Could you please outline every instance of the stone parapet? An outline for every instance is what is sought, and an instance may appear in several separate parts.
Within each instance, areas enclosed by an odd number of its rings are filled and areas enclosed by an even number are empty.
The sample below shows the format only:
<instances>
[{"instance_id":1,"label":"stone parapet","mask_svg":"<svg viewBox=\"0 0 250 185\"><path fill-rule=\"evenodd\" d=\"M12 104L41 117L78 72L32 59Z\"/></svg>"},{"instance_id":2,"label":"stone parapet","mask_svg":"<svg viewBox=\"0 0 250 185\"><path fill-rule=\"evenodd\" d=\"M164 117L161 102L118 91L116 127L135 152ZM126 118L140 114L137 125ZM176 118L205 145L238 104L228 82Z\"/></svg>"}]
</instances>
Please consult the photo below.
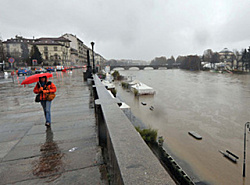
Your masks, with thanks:
<instances>
[{"instance_id":1,"label":"stone parapet","mask_svg":"<svg viewBox=\"0 0 250 185\"><path fill-rule=\"evenodd\" d=\"M152 184L156 185L161 184L165 184L169 185L176 184L168 173L163 167L157 158L149 148L126 116L119 107L119 101L111 97L105 87L101 82L97 75L93 75L93 94L95 101L95 109L98 127L99 145L103 147L104 156L108 164L108 170L110 177L110 183L115 185L124 184L134 184L139 185Z\"/></svg>"}]
</instances>

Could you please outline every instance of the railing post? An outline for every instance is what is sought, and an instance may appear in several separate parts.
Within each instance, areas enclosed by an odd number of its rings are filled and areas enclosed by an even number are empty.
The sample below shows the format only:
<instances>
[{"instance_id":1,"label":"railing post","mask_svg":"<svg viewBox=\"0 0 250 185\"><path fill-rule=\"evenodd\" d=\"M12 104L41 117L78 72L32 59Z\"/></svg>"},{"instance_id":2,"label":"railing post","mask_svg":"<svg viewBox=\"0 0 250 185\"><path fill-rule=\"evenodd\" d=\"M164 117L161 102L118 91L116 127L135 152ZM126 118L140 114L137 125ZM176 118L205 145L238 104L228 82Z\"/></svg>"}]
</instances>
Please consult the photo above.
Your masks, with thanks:
<instances>
[{"instance_id":1,"label":"railing post","mask_svg":"<svg viewBox=\"0 0 250 185\"><path fill-rule=\"evenodd\" d=\"M243 165L243 177L245 177L245 173L246 169L245 165L246 157L246 128L249 128L249 131L250 129L249 127L250 127L250 122L246 122L248 123L245 123L244 132L244 150Z\"/></svg>"}]
</instances>

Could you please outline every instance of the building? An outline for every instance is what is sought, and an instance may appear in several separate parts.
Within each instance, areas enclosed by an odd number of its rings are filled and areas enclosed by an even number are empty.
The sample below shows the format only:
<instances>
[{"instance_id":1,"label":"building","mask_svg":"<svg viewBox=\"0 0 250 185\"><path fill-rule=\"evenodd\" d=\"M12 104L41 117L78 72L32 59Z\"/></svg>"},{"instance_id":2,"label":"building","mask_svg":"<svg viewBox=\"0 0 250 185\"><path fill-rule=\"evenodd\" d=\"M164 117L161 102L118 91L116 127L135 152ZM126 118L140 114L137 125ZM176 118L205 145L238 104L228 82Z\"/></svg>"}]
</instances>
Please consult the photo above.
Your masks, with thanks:
<instances>
[{"instance_id":1,"label":"building","mask_svg":"<svg viewBox=\"0 0 250 185\"><path fill-rule=\"evenodd\" d=\"M100 54L96 53L95 54L95 62L97 67L101 66L102 68L102 66L106 61Z\"/></svg>"},{"instance_id":2,"label":"building","mask_svg":"<svg viewBox=\"0 0 250 185\"><path fill-rule=\"evenodd\" d=\"M5 55L7 58L7 59L11 57L15 59L14 66L24 66L28 64L26 63L29 58L30 51L35 40L34 39L30 39L24 38L21 36L17 36L16 34L15 38L8 39L5 41L3 43L4 52L6 52Z\"/></svg>"},{"instance_id":3,"label":"building","mask_svg":"<svg viewBox=\"0 0 250 185\"><path fill-rule=\"evenodd\" d=\"M46 38L30 39L24 38L20 36L15 36L15 38L7 39L7 41L3 42L4 48L5 49L7 58L11 57L15 59L15 66L23 66L27 65L27 60L32 60L28 57L30 57L30 52L33 45L37 46L42 56L43 60L43 65L70 65L70 40L66 39L62 37L56 38Z\"/></svg>"},{"instance_id":4,"label":"building","mask_svg":"<svg viewBox=\"0 0 250 185\"><path fill-rule=\"evenodd\" d=\"M240 68L243 69L243 65L241 60L241 56L242 57L240 53L238 54L236 54L228 49L229 48L224 48L223 50L219 52L221 62L227 63L225 64L228 66L230 66L230 69L236 69Z\"/></svg>"},{"instance_id":5,"label":"building","mask_svg":"<svg viewBox=\"0 0 250 185\"><path fill-rule=\"evenodd\" d=\"M228 62L232 62L234 59L235 54L227 48L225 48L219 52L220 58L221 61L227 63Z\"/></svg>"},{"instance_id":6,"label":"building","mask_svg":"<svg viewBox=\"0 0 250 185\"><path fill-rule=\"evenodd\" d=\"M69 66L71 65L70 54L70 43L71 41L63 37L53 38L47 37L49 38L42 38L36 39L34 43L33 44L37 45L37 46L39 50L42 55L43 61L43 65L62 65Z\"/></svg>"},{"instance_id":7,"label":"building","mask_svg":"<svg viewBox=\"0 0 250 185\"><path fill-rule=\"evenodd\" d=\"M87 51L89 48L78 38L76 37L78 36L71 34L67 33L61 36L71 41L70 44L71 52L71 60L74 61L75 64L78 65L86 64L87 62ZM74 52L77 52L77 56L76 58L76 53Z\"/></svg>"},{"instance_id":8,"label":"building","mask_svg":"<svg viewBox=\"0 0 250 185\"><path fill-rule=\"evenodd\" d=\"M91 64L92 66L92 50L85 45L81 40L74 35L66 33L60 37L45 37L29 39L25 38L21 36L15 36L15 38L7 39L7 41L3 42L4 51L6 51L5 56L14 58L15 60L14 66L18 67L19 66L26 66L30 64L32 59L30 57L31 50L34 44L36 45L40 52L43 60L42 66L49 66L62 65L66 66L79 65L83 65L87 64L87 50L89 50ZM95 58L95 65L99 65L106 60L100 55L94 52Z\"/></svg>"},{"instance_id":9,"label":"building","mask_svg":"<svg viewBox=\"0 0 250 185\"><path fill-rule=\"evenodd\" d=\"M70 55L71 61L71 65L75 65L78 64L79 60L78 55L78 51L76 49L72 48L70 48Z\"/></svg>"},{"instance_id":10,"label":"building","mask_svg":"<svg viewBox=\"0 0 250 185\"><path fill-rule=\"evenodd\" d=\"M77 36L72 34L67 33L61 36L71 41L70 43L71 51L71 60L75 62L75 64L81 65L83 64L87 64L87 50L89 50L90 63L92 67L93 65L93 61L92 48L87 47ZM105 60L101 55L95 52L94 51L94 55L95 63L96 67L100 66Z\"/></svg>"}]
</instances>

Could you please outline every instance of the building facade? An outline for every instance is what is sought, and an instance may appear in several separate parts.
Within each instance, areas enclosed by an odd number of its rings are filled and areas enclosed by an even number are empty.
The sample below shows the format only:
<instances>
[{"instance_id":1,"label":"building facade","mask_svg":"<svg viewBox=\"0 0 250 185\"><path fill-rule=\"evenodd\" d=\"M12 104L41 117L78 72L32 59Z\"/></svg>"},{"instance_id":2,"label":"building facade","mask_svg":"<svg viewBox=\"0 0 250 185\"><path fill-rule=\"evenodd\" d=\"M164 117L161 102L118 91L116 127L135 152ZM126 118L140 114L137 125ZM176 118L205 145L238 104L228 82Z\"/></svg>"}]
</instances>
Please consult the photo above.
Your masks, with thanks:
<instances>
[{"instance_id":1,"label":"building facade","mask_svg":"<svg viewBox=\"0 0 250 185\"><path fill-rule=\"evenodd\" d=\"M91 65L93 65L92 54L92 50L88 47L78 38L74 35L70 34L65 34L60 37L47 37L28 39L21 36L17 36L14 38L8 39L2 43L5 51L5 56L14 58L15 60L14 66L26 66L30 64L32 59L30 58L32 48L35 44L41 54L43 61L41 65L46 66L65 65L63 66L82 65L87 65L87 52L89 49L89 53ZM101 65L105 59L101 55L94 52L95 61L95 65Z\"/></svg>"},{"instance_id":2,"label":"building facade","mask_svg":"<svg viewBox=\"0 0 250 185\"><path fill-rule=\"evenodd\" d=\"M58 38L42 38L36 39L36 41L34 43L38 48L41 54L42 54L43 62L44 65L60 65L69 66L71 65L70 54L70 40L63 38L65 37L60 37Z\"/></svg>"},{"instance_id":3,"label":"building facade","mask_svg":"<svg viewBox=\"0 0 250 185\"><path fill-rule=\"evenodd\" d=\"M70 44L71 51L73 52L70 59L74 61L76 65L80 65L88 63L87 62L87 51L89 48L78 38L76 37L78 36L71 34L67 33L61 36L71 41ZM75 50L76 52L77 50L77 58L76 55Z\"/></svg>"},{"instance_id":4,"label":"building facade","mask_svg":"<svg viewBox=\"0 0 250 185\"><path fill-rule=\"evenodd\" d=\"M14 58L15 62L14 61L14 66L23 66L27 65L27 60L29 59L29 55L33 44L35 41L34 39L29 39L21 37L16 35L15 38L7 39L7 40L3 42L3 46L6 58Z\"/></svg>"},{"instance_id":5,"label":"building facade","mask_svg":"<svg viewBox=\"0 0 250 185\"><path fill-rule=\"evenodd\" d=\"M70 65L70 40L66 39L62 37L56 38L46 38L30 39L24 38L20 36L16 36L15 38L7 39L7 41L3 42L4 48L5 49L7 58L11 57L15 59L15 65L18 66L23 66L27 65L27 60L31 60L30 57L29 59L32 46L35 45L37 46L42 56L43 60L43 65Z\"/></svg>"},{"instance_id":6,"label":"building facade","mask_svg":"<svg viewBox=\"0 0 250 185\"><path fill-rule=\"evenodd\" d=\"M235 54L227 48L225 48L219 52L220 58L221 61L225 63L229 62L233 62L231 61L234 60Z\"/></svg>"}]
</instances>

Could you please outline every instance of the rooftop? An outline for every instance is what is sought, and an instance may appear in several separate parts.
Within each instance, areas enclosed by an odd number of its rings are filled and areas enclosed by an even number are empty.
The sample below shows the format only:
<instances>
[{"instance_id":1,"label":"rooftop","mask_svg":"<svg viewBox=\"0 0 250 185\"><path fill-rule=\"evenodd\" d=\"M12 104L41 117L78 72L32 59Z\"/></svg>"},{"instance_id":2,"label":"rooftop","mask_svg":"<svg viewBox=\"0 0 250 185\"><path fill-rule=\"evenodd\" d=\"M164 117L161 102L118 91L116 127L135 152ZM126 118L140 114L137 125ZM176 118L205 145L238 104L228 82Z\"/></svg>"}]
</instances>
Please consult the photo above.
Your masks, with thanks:
<instances>
[{"instance_id":1,"label":"rooftop","mask_svg":"<svg viewBox=\"0 0 250 185\"><path fill-rule=\"evenodd\" d=\"M218 53L222 54L227 53L228 54L232 54L234 53L227 48L225 48Z\"/></svg>"}]
</instances>

